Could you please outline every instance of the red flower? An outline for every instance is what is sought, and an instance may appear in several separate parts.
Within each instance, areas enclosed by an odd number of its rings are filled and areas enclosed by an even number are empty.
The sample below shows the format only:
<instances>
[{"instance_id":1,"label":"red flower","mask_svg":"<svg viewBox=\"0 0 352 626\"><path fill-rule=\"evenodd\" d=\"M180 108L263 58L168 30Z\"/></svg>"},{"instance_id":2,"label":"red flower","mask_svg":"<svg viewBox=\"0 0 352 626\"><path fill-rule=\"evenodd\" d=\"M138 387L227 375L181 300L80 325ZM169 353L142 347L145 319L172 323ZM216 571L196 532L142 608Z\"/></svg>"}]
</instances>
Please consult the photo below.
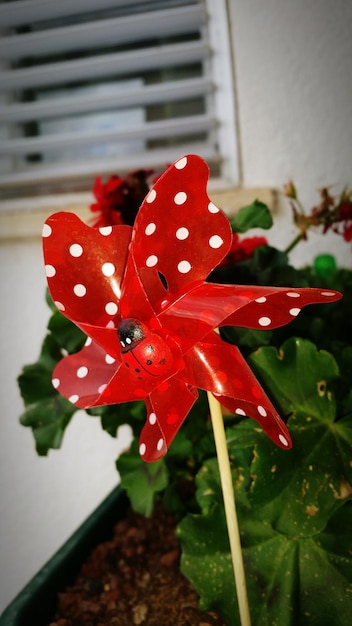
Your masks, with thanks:
<instances>
[{"instance_id":1,"label":"red flower","mask_svg":"<svg viewBox=\"0 0 352 626\"><path fill-rule=\"evenodd\" d=\"M341 297L336 291L213 284L205 282L208 275L229 251L232 241L230 222L208 199L206 188L209 170L204 161L196 156L190 155L178 160L157 182L144 200L133 227L122 225L91 228L69 213L58 213L49 218L43 230L44 252L49 288L57 307L89 336L84 348L79 353L63 358L54 370L53 381L55 388L77 406L83 408L144 399L147 411L147 419L140 438L140 453L145 461L155 461L165 455L169 446L198 396L197 388L209 390L229 411L255 418L276 444L287 449L291 444L288 430L237 348L223 341L214 330L220 325L237 325L252 328L273 328L291 322L304 305L337 300Z\"/></svg>"},{"instance_id":2,"label":"red flower","mask_svg":"<svg viewBox=\"0 0 352 626\"><path fill-rule=\"evenodd\" d=\"M153 173L153 170L137 170L127 175L125 179L118 176L111 176L104 185L100 177L96 177L93 189L93 193L97 201L90 206L90 210L98 215L92 225L95 227L100 227L123 224L133 225L141 203L149 189L147 181L148 177Z\"/></svg>"},{"instance_id":3,"label":"red flower","mask_svg":"<svg viewBox=\"0 0 352 626\"><path fill-rule=\"evenodd\" d=\"M336 210L338 219L338 221L342 223L342 227L341 231L334 227L335 232L339 232L342 234L346 242L350 242L352 239L352 203L348 196L345 200L343 197Z\"/></svg>"},{"instance_id":4,"label":"red flower","mask_svg":"<svg viewBox=\"0 0 352 626\"><path fill-rule=\"evenodd\" d=\"M288 192L285 194L294 199L291 202L295 223L301 232L301 238L307 239L307 232L311 226L322 226L322 230L323 234L327 233L330 229L337 234L342 235L346 241L351 241L352 237L351 233L352 221L352 202L351 198L352 194L347 188L342 191L339 198L336 198L331 195L328 188L324 188L320 190L321 201L320 204L312 209L310 214L306 215L302 206L296 194L296 189L293 196Z\"/></svg>"},{"instance_id":5,"label":"red flower","mask_svg":"<svg viewBox=\"0 0 352 626\"><path fill-rule=\"evenodd\" d=\"M228 253L222 261L219 266L222 267L231 265L251 258L255 249L260 246L265 245L268 243L265 237L260 236L248 237L241 240L240 239L237 233L233 233L232 242L231 247Z\"/></svg>"},{"instance_id":6,"label":"red flower","mask_svg":"<svg viewBox=\"0 0 352 626\"><path fill-rule=\"evenodd\" d=\"M352 223L346 227L345 228L343 235L346 242L348 242L352 241Z\"/></svg>"}]
</instances>

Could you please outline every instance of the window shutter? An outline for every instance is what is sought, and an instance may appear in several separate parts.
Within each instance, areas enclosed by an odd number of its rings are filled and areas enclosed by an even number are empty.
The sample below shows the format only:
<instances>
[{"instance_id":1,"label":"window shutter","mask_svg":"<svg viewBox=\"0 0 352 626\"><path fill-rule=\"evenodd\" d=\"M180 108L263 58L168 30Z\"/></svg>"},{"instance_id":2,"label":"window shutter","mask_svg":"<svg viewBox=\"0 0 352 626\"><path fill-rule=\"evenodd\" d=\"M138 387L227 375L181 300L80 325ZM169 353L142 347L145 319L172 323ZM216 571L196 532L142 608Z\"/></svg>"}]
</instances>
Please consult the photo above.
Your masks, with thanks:
<instances>
[{"instance_id":1,"label":"window shutter","mask_svg":"<svg viewBox=\"0 0 352 626\"><path fill-rule=\"evenodd\" d=\"M0 121L0 187L3 197L84 189L96 174L124 173L143 166L161 169L185 152L195 152L207 159L215 175L223 175L225 169L234 180L237 176L235 136L230 137L226 127L231 123L234 136L232 88L231 76L225 75L218 46L223 47L227 36L226 2L221 0L168 1L114 0L13 0L0 4Z\"/></svg>"}]
</instances>

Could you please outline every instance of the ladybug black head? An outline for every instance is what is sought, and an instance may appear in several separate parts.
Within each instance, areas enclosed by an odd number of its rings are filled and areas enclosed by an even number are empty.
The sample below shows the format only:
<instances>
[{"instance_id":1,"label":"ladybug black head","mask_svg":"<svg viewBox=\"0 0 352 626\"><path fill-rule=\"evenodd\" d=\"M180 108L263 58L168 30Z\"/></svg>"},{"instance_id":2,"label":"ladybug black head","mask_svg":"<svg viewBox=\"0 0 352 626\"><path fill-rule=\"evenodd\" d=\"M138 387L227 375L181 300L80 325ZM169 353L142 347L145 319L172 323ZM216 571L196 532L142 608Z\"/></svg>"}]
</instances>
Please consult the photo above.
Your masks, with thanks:
<instances>
[{"instance_id":1,"label":"ladybug black head","mask_svg":"<svg viewBox=\"0 0 352 626\"><path fill-rule=\"evenodd\" d=\"M128 318L120 322L118 329L118 334L121 345L123 351L128 351L133 349L145 336L142 324L138 320L130 318Z\"/></svg>"}]
</instances>

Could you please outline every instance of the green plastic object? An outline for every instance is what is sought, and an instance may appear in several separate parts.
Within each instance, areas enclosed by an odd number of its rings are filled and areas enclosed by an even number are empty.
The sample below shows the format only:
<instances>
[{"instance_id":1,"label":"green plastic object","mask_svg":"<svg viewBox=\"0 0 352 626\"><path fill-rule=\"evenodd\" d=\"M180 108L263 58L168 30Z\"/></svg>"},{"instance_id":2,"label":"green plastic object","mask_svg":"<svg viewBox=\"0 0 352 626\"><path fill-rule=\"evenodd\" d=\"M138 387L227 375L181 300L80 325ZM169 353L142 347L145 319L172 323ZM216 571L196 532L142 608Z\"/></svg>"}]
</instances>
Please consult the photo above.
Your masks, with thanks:
<instances>
[{"instance_id":1,"label":"green plastic object","mask_svg":"<svg viewBox=\"0 0 352 626\"><path fill-rule=\"evenodd\" d=\"M9 605L0 617L0 626L44 626L52 621L56 606L57 593L64 590L73 580L78 572L81 565L93 548L101 542L110 538L116 522L125 516L128 503L127 496L121 488L117 486L68 540L30 581Z\"/></svg>"},{"instance_id":2,"label":"green plastic object","mask_svg":"<svg viewBox=\"0 0 352 626\"><path fill-rule=\"evenodd\" d=\"M331 277L335 274L337 270L336 261L334 256L330 254L322 254L317 256L314 260L314 267L316 274L323 278L327 278Z\"/></svg>"}]
</instances>

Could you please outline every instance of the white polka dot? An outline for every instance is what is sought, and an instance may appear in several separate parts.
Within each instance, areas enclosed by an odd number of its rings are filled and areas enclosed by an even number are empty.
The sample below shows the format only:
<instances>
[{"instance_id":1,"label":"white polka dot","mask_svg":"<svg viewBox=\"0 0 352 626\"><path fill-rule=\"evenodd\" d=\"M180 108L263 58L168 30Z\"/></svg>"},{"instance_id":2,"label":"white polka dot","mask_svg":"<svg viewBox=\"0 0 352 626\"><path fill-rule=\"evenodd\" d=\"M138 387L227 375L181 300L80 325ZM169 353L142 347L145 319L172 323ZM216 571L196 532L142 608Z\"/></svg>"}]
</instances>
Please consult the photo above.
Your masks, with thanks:
<instances>
[{"instance_id":1,"label":"white polka dot","mask_svg":"<svg viewBox=\"0 0 352 626\"><path fill-rule=\"evenodd\" d=\"M290 315L294 316L294 317L298 315L300 313L301 309L299 308L293 308L289 310Z\"/></svg>"},{"instance_id":2,"label":"white polka dot","mask_svg":"<svg viewBox=\"0 0 352 626\"><path fill-rule=\"evenodd\" d=\"M83 247L79 244L75 243L70 246L69 251L72 257L79 257L82 255L83 251Z\"/></svg>"},{"instance_id":3,"label":"white polka dot","mask_svg":"<svg viewBox=\"0 0 352 626\"><path fill-rule=\"evenodd\" d=\"M175 204L180 205L184 204L185 203L187 199L187 195L186 193L181 191L182 192L178 192L174 197L174 200Z\"/></svg>"},{"instance_id":4,"label":"white polka dot","mask_svg":"<svg viewBox=\"0 0 352 626\"><path fill-rule=\"evenodd\" d=\"M155 413L151 413L149 416L149 422L152 426L153 425L156 423L156 415Z\"/></svg>"},{"instance_id":5,"label":"white polka dot","mask_svg":"<svg viewBox=\"0 0 352 626\"><path fill-rule=\"evenodd\" d=\"M235 414L239 415L244 416L246 415L244 410L240 408L238 408L235 410Z\"/></svg>"},{"instance_id":6,"label":"white polka dot","mask_svg":"<svg viewBox=\"0 0 352 626\"><path fill-rule=\"evenodd\" d=\"M65 305L59 301L54 301L55 306L61 311L65 311Z\"/></svg>"},{"instance_id":7,"label":"white polka dot","mask_svg":"<svg viewBox=\"0 0 352 626\"><path fill-rule=\"evenodd\" d=\"M263 296L264 297L260 297L256 299L255 298L255 302L260 303L265 303L267 300L267 298Z\"/></svg>"},{"instance_id":8,"label":"white polka dot","mask_svg":"<svg viewBox=\"0 0 352 626\"><path fill-rule=\"evenodd\" d=\"M102 267L102 272L106 277L110 277L114 274L116 269L114 265L112 263L106 262L108 263L104 263Z\"/></svg>"},{"instance_id":9,"label":"white polka dot","mask_svg":"<svg viewBox=\"0 0 352 626\"><path fill-rule=\"evenodd\" d=\"M92 343L92 339L91 337L87 337L87 339L84 345L87 347L91 345Z\"/></svg>"},{"instance_id":10,"label":"white polka dot","mask_svg":"<svg viewBox=\"0 0 352 626\"><path fill-rule=\"evenodd\" d=\"M184 274L188 273L191 269L191 264L186 260L182 260L184 261L179 262L177 268L180 273Z\"/></svg>"},{"instance_id":11,"label":"white polka dot","mask_svg":"<svg viewBox=\"0 0 352 626\"><path fill-rule=\"evenodd\" d=\"M107 384L102 384L98 389L98 393L101 394L104 392L107 387Z\"/></svg>"},{"instance_id":12,"label":"white polka dot","mask_svg":"<svg viewBox=\"0 0 352 626\"><path fill-rule=\"evenodd\" d=\"M106 353L105 360L107 364L113 364L115 361L115 357L114 359L111 355L107 354Z\"/></svg>"},{"instance_id":13,"label":"white polka dot","mask_svg":"<svg viewBox=\"0 0 352 626\"><path fill-rule=\"evenodd\" d=\"M85 366L81 366L77 371L76 373L78 378L83 378L87 376L88 372L88 368Z\"/></svg>"},{"instance_id":14,"label":"white polka dot","mask_svg":"<svg viewBox=\"0 0 352 626\"><path fill-rule=\"evenodd\" d=\"M74 404L79 400L79 396L76 394L73 395L68 398L68 400L73 404Z\"/></svg>"},{"instance_id":15,"label":"white polka dot","mask_svg":"<svg viewBox=\"0 0 352 626\"><path fill-rule=\"evenodd\" d=\"M259 318L258 322L260 326L267 326L271 324L271 319L268 317L264 317L266 316Z\"/></svg>"},{"instance_id":16,"label":"white polka dot","mask_svg":"<svg viewBox=\"0 0 352 626\"><path fill-rule=\"evenodd\" d=\"M212 202L211 201L208 205L208 208L209 212L214 214L219 212L219 210L217 206Z\"/></svg>"},{"instance_id":17,"label":"white polka dot","mask_svg":"<svg viewBox=\"0 0 352 626\"><path fill-rule=\"evenodd\" d=\"M157 443L157 450L160 451L161 451L164 445L164 441L161 437Z\"/></svg>"},{"instance_id":18,"label":"white polka dot","mask_svg":"<svg viewBox=\"0 0 352 626\"><path fill-rule=\"evenodd\" d=\"M74 292L76 296L80 297L84 297L85 296L87 291L86 287L82 284L76 284L73 289Z\"/></svg>"},{"instance_id":19,"label":"white polka dot","mask_svg":"<svg viewBox=\"0 0 352 626\"><path fill-rule=\"evenodd\" d=\"M176 231L176 235L177 239L182 240L184 240L188 238L189 234L189 230L185 227L181 227Z\"/></svg>"},{"instance_id":20,"label":"white polka dot","mask_svg":"<svg viewBox=\"0 0 352 626\"><path fill-rule=\"evenodd\" d=\"M54 266L50 265L46 265L45 268L46 276L49 278L54 277L56 273L56 270Z\"/></svg>"},{"instance_id":21,"label":"white polka dot","mask_svg":"<svg viewBox=\"0 0 352 626\"><path fill-rule=\"evenodd\" d=\"M147 267L154 267L158 262L158 257L155 255L151 255L147 258L146 263Z\"/></svg>"},{"instance_id":22,"label":"white polka dot","mask_svg":"<svg viewBox=\"0 0 352 626\"><path fill-rule=\"evenodd\" d=\"M209 245L211 248L216 249L222 246L224 242L223 243L223 239L219 236L217 235L213 235L209 240Z\"/></svg>"},{"instance_id":23,"label":"white polka dot","mask_svg":"<svg viewBox=\"0 0 352 626\"><path fill-rule=\"evenodd\" d=\"M60 385L60 380L61 379L56 378L52 379L52 384L55 389L57 389Z\"/></svg>"},{"instance_id":24,"label":"white polka dot","mask_svg":"<svg viewBox=\"0 0 352 626\"><path fill-rule=\"evenodd\" d=\"M145 456L144 455L146 451L146 446L143 442L142 444L140 444L139 448L139 452L141 456Z\"/></svg>"},{"instance_id":25,"label":"white polka dot","mask_svg":"<svg viewBox=\"0 0 352 626\"><path fill-rule=\"evenodd\" d=\"M152 235L156 230L156 224L154 223L149 223L145 229L145 234L148 236Z\"/></svg>"},{"instance_id":26,"label":"white polka dot","mask_svg":"<svg viewBox=\"0 0 352 626\"><path fill-rule=\"evenodd\" d=\"M156 193L155 189L152 189L149 193L146 198L146 202L148 203L152 203L155 199L157 194Z\"/></svg>"},{"instance_id":27,"label":"white polka dot","mask_svg":"<svg viewBox=\"0 0 352 626\"><path fill-rule=\"evenodd\" d=\"M180 170L184 168L187 164L187 158L186 156L180 159L175 163L175 167Z\"/></svg>"},{"instance_id":28,"label":"white polka dot","mask_svg":"<svg viewBox=\"0 0 352 626\"><path fill-rule=\"evenodd\" d=\"M104 236L109 236L112 232L112 226L106 226L104 227L100 227L99 230L100 234Z\"/></svg>"},{"instance_id":29,"label":"white polka dot","mask_svg":"<svg viewBox=\"0 0 352 626\"><path fill-rule=\"evenodd\" d=\"M42 231L42 236L46 238L47 237L49 237L52 233L52 229L48 224L44 224Z\"/></svg>"},{"instance_id":30,"label":"white polka dot","mask_svg":"<svg viewBox=\"0 0 352 626\"><path fill-rule=\"evenodd\" d=\"M288 442L286 438L283 436L285 435L279 434L279 439L283 445L288 446Z\"/></svg>"},{"instance_id":31,"label":"white polka dot","mask_svg":"<svg viewBox=\"0 0 352 626\"><path fill-rule=\"evenodd\" d=\"M333 297L335 296L335 292L329 291L322 291L321 294L323 296L329 297Z\"/></svg>"},{"instance_id":32,"label":"white polka dot","mask_svg":"<svg viewBox=\"0 0 352 626\"><path fill-rule=\"evenodd\" d=\"M257 409L258 411L261 416L265 417L267 416L267 412L263 406L259 405L258 404Z\"/></svg>"},{"instance_id":33,"label":"white polka dot","mask_svg":"<svg viewBox=\"0 0 352 626\"><path fill-rule=\"evenodd\" d=\"M299 298L301 294L296 292L288 292L285 294L289 297L294 298Z\"/></svg>"},{"instance_id":34,"label":"white polka dot","mask_svg":"<svg viewBox=\"0 0 352 626\"><path fill-rule=\"evenodd\" d=\"M114 302L108 302L105 306L105 310L108 315L114 315L117 313L118 309L118 307L116 303Z\"/></svg>"}]
</instances>

